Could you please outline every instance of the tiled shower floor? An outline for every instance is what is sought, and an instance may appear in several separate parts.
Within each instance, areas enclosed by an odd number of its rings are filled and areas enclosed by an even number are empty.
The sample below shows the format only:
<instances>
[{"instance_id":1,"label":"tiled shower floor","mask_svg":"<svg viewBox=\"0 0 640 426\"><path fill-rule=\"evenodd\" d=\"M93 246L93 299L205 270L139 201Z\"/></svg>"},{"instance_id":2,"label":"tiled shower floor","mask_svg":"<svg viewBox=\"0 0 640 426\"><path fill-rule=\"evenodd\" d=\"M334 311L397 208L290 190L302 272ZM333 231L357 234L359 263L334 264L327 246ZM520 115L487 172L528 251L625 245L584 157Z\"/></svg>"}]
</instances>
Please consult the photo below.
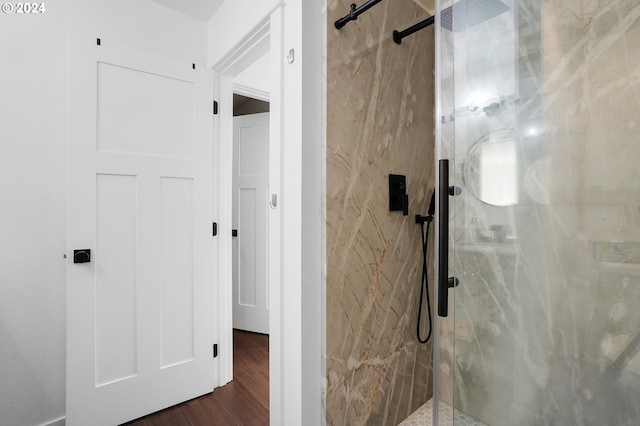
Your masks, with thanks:
<instances>
[{"instance_id":1,"label":"tiled shower floor","mask_svg":"<svg viewBox=\"0 0 640 426\"><path fill-rule=\"evenodd\" d=\"M443 402L439 402L439 426L454 426L454 418L455 420L455 426L487 426L487 425L462 412L455 410L449 405ZM419 408L406 419L397 426L432 426L433 399L431 399Z\"/></svg>"}]
</instances>

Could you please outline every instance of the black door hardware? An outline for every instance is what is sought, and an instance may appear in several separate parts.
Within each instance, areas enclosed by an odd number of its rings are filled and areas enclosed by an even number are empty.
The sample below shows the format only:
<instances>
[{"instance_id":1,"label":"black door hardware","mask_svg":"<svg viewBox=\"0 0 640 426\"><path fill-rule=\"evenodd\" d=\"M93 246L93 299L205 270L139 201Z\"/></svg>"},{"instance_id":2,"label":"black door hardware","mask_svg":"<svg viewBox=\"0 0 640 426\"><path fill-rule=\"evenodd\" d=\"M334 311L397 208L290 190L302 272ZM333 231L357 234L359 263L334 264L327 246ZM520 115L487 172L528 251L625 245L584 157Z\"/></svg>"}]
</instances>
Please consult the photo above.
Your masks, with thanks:
<instances>
[{"instance_id":1,"label":"black door hardware","mask_svg":"<svg viewBox=\"0 0 640 426\"><path fill-rule=\"evenodd\" d=\"M438 211L438 228L439 232L438 243L438 315L444 317L448 317L448 289L459 285L459 280L455 277L449 277L448 273L449 211L449 197L461 194L461 188L454 186L449 186L449 160L439 160L439 178Z\"/></svg>"},{"instance_id":2,"label":"black door hardware","mask_svg":"<svg viewBox=\"0 0 640 426\"><path fill-rule=\"evenodd\" d=\"M89 249L77 249L79 250L74 250L73 258L73 262L76 263L87 263L91 261L91 250Z\"/></svg>"}]
</instances>

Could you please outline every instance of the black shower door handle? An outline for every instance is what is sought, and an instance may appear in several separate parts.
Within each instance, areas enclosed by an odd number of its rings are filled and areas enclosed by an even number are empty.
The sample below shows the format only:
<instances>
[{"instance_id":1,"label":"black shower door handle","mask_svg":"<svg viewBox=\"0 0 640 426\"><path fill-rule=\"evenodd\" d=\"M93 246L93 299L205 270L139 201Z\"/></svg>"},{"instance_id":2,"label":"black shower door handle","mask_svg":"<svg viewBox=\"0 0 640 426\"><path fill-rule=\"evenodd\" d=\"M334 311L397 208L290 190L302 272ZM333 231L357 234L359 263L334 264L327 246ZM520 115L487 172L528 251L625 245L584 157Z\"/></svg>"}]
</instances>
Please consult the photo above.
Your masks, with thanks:
<instances>
[{"instance_id":1,"label":"black shower door handle","mask_svg":"<svg viewBox=\"0 0 640 426\"><path fill-rule=\"evenodd\" d=\"M444 159L439 161L439 175L438 220L439 237L438 246L438 315L444 317L448 317L448 292L449 288L457 286L459 282L457 278L448 276L448 259L449 249L448 245L449 239L449 196L456 194L455 188L450 188L449 183L449 160Z\"/></svg>"}]
</instances>

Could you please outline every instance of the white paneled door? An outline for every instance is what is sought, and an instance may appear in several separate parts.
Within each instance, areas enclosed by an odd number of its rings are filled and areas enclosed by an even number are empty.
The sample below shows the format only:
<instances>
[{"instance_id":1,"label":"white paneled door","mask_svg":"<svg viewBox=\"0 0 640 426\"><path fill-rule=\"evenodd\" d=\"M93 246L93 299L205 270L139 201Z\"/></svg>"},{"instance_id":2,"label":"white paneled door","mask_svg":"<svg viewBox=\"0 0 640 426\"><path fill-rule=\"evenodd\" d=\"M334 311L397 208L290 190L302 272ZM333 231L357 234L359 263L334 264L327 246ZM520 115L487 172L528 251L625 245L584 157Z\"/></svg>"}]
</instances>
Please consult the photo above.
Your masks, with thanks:
<instances>
[{"instance_id":1,"label":"white paneled door","mask_svg":"<svg viewBox=\"0 0 640 426\"><path fill-rule=\"evenodd\" d=\"M233 210L234 228L237 232L233 242L233 328L262 333L269 333L268 272L268 244L267 240L269 199L268 194L269 164L269 113L264 113L234 117Z\"/></svg>"},{"instance_id":2,"label":"white paneled door","mask_svg":"<svg viewBox=\"0 0 640 426\"><path fill-rule=\"evenodd\" d=\"M111 44L108 40L73 38L70 45L69 86L68 202L67 373L67 425L113 425L125 422L212 391L214 384L212 346L214 323L212 269L212 76L203 65L152 55ZM74 263L74 250L91 249L89 262Z\"/></svg>"}]
</instances>

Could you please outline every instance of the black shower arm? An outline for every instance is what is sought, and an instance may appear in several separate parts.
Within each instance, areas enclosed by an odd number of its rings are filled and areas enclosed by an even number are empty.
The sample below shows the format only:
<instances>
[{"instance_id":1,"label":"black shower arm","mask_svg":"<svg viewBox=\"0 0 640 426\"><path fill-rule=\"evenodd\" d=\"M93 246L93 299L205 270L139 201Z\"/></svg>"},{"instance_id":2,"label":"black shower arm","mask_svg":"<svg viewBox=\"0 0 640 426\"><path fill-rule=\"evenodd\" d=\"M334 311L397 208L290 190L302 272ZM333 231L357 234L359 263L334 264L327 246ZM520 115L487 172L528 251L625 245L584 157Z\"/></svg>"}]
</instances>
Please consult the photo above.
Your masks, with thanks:
<instances>
[{"instance_id":1,"label":"black shower arm","mask_svg":"<svg viewBox=\"0 0 640 426\"><path fill-rule=\"evenodd\" d=\"M340 19L335 22L335 28L340 29L346 25L349 21L356 20L358 16L366 11L381 1L382 0L369 0L358 8L355 4L351 4L351 8L349 14Z\"/></svg>"},{"instance_id":2,"label":"black shower arm","mask_svg":"<svg viewBox=\"0 0 640 426\"><path fill-rule=\"evenodd\" d=\"M396 30L393 31L393 39L395 43L400 44L402 39L422 29L434 24L435 20L435 16L431 16L426 19L400 32Z\"/></svg>"}]
</instances>

